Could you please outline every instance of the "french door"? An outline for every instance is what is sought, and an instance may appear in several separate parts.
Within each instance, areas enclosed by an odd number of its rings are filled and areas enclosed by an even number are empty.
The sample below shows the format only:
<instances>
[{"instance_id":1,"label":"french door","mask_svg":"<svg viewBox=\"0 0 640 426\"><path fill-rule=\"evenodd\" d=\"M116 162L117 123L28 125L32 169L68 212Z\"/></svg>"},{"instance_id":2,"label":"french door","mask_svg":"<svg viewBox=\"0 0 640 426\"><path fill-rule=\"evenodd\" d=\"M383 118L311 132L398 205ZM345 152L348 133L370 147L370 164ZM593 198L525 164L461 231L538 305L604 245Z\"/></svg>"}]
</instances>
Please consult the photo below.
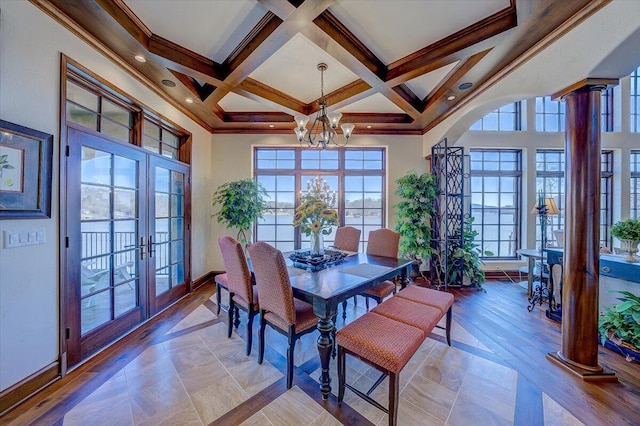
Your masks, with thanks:
<instances>
[{"instance_id":1,"label":"french door","mask_svg":"<svg viewBox=\"0 0 640 426\"><path fill-rule=\"evenodd\" d=\"M137 147L111 141L98 134L68 127L68 155L66 159L66 202L64 213L65 298L64 313L66 332L67 364L71 366L81 361L151 316L186 293L190 276L188 269L188 219L185 214L188 198L188 166L150 154Z\"/></svg>"}]
</instances>

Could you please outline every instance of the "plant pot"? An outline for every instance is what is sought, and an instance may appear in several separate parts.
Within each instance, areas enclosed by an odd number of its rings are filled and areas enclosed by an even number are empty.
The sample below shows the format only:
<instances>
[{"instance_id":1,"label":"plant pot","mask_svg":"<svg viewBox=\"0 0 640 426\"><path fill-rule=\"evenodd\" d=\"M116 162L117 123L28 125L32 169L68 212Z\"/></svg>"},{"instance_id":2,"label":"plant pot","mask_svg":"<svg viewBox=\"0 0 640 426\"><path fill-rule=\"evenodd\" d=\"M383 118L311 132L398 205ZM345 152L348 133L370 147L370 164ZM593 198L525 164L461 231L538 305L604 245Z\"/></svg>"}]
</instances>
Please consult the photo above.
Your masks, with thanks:
<instances>
[{"instance_id":1,"label":"plant pot","mask_svg":"<svg viewBox=\"0 0 640 426\"><path fill-rule=\"evenodd\" d=\"M628 262L639 262L633 255L638 252L638 245L640 241L626 239L621 241L621 249L628 255L623 259Z\"/></svg>"},{"instance_id":2,"label":"plant pot","mask_svg":"<svg viewBox=\"0 0 640 426\"><path fill-rule=\"evenodd\" d=\"M625 356L628 362L633 362L640 363L640 348L636 348L636 347L617 338L613 332L609 332L609 337L604 340L603 346L620 353Z\"/></svg>"},{"instance_id":3,"label":"plant pot","mask_svg":"<svg viewBox=\"0 0 640 426\"><path fill-rule=\"evenodd\" d=\"M320 256L324 255L324 240L322 232L311 232L310 237L310 250L312 256Z\"/></svg>"}]
</instances>

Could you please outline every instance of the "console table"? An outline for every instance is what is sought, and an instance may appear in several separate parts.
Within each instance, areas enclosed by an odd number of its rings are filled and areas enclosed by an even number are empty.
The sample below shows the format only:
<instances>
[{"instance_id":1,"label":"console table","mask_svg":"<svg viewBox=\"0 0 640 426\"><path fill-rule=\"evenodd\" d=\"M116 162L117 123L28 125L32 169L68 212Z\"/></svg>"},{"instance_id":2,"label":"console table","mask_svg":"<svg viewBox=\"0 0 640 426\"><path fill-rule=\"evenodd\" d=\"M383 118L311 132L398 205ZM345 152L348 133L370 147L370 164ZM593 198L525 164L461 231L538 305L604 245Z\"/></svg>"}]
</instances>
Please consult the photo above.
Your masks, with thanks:
<instances>
[{"instance_id":1,"label":"console table","mask_svg":"<svg viewBox=\"0 0 640 426\"><path fill-rule=\"evenodd\" d=\"M600 261L599 276L614 278L638 284L640 284L640 263L634 263L623 260L623 256L619 256L606 254L600 254ZM546 316L556 321L561 322L562 316L562 303L556 303L554 295L554 287L560 288L560 298L562 293L562 283L561 278L559 283L554 282L553 266L558 265L563 266L563 249L545 249L547 256L547 262L550 271L549 278L549 307L546 312ZM640 286L637 286L637 292L640 292ZM599 288L602 292L602 281Z\"/></svg>"}]
</instances>

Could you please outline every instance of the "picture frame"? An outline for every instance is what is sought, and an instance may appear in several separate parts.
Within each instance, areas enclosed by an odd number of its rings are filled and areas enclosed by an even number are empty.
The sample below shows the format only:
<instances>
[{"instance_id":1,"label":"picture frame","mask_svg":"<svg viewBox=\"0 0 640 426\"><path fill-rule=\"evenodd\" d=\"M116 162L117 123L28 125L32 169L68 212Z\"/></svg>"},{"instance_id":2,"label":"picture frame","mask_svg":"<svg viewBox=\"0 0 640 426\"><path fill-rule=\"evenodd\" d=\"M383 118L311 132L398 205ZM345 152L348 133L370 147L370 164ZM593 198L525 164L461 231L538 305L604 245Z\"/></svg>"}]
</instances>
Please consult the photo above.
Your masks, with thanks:
<instances>
[{"instance_id":1,"label":"picture frame","mask_svg":"<svg viewBox=\"0 0 640 426\"><path fill-rule=\"evenodd\" d=\"M53 135L42 132L2 120L0 120L0 219L18 219L51 218L52 165L53 159Z\"/></svg>"}]
</instances>

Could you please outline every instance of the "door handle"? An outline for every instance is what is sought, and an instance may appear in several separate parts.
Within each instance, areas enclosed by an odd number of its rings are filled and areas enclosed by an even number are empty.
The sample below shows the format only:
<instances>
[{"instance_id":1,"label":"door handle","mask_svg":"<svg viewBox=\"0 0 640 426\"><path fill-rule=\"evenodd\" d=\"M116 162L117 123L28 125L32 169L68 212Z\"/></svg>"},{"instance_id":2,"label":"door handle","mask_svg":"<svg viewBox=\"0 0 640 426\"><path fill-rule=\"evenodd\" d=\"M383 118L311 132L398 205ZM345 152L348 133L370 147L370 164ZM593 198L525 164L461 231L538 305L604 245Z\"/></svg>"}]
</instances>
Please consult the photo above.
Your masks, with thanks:
<instances>
[{"instance_id":1,"label":"door handle","mask_svg":"<svg viewBox=\"0 0 640 426\"><path fill-rule=\"evenodd\" d=\"M149 236L148 243L148 253L149 257L153 257L155 250L154 246L153 237L151 236Z\"/></svg>"}]
</instances>

